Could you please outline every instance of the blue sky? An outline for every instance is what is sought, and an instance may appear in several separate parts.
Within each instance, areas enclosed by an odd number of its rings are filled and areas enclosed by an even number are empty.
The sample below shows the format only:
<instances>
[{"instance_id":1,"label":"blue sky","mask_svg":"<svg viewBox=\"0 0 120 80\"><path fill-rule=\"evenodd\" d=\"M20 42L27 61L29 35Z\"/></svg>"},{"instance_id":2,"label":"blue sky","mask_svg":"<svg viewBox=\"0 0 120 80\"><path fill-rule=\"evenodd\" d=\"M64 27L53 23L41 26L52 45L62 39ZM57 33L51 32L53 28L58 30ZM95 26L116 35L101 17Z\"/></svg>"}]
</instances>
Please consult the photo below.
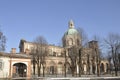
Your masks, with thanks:
<instances>
[{"instance_id":1,"label":"blue sky","mask_svg":"<svg viewBox=\"0 0 120 80\"><path fill-rule=\"evenodd\" d=\"M60 43L62 37L64 33L68 28L68 22L71 18L74 21L76 29L78 27L79 27L83 28L87 34L89 38L90 41L94 35L97 35L101 37L105 37L109 32L119 33L120 35L120 0L0 0L0 23L1 29L7 37L6 52L10 52L11 48L17 48L17 52L19 52L19 45L20 39L24 39L28 41L33 41L37 36L41 35L45 37L49 44L56 44Z\"/></svg>"}]
</instances>

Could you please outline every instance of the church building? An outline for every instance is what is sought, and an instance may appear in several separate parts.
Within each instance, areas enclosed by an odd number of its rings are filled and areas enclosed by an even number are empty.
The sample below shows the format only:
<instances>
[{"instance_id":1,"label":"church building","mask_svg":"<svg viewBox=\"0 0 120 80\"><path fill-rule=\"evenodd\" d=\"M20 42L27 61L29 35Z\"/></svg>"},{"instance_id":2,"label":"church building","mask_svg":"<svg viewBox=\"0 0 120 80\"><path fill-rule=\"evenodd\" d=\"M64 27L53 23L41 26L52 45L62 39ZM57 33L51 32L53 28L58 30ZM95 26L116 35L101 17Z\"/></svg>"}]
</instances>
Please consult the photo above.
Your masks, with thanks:
<instances>
[{"instance_id":1,"label":"church building","mask_svg":"<svg viewBox=\"0 0 120 80\"><path fill-rule=\"evenodd\" d=\"M67 75L68 74L71 74L71 70L69 65L70 63L71 65L71 60L69 55L70 55L72 51L69 50L74 46L77 48L76 51L76 53L73 52L72 55L75 55L77 52L79 56L79 50L82 49L81 52L81 65L82 74L96 74L97 72L97 64L98 60L100 61L100 65L99 66L101 73L103 72L107 72L108 70L109 64L107 60L100 60L99 55L98 57L100 50L99 52L98 42L94 40L88 42L88 46L86 47L82 46L82 41L81 36L77 30L78 29L75 29L74 23L71 19L68 24L68 29L64 34L62 38L63 47L52 45L47 45L48 50L48 54L45 60L45 66L44 64L45 70L45 74L51 75L55 75L55 74L59 75L64 75L66 70ZM31 54L32 53L32 49L35 47L34 42L30 42L23 39L20 41L19 47L20 51L19 53L16 53L14 47L10 54L2 54L4 55L0 56L0 77L6 76L7 77L17 77L15 76L24 77L29 77L34 74L33 57ZM76 66L75 73L78 74L79 72L79 66L78 61L75 62ZM38 74L38 70L36 66L35 71L36 76ZM41 70L41 74L43 74L42 71L43 71L43 67ZM77 57L78 59L75 60L79 60L79 58ZM5 73L3 74L5 75L1 75L1 74ZM7 66L8 68L5 67ZM69 64L67 64L68 62ZM67 63L66 62L67 60Z\"/></svg>"}]
</instances>

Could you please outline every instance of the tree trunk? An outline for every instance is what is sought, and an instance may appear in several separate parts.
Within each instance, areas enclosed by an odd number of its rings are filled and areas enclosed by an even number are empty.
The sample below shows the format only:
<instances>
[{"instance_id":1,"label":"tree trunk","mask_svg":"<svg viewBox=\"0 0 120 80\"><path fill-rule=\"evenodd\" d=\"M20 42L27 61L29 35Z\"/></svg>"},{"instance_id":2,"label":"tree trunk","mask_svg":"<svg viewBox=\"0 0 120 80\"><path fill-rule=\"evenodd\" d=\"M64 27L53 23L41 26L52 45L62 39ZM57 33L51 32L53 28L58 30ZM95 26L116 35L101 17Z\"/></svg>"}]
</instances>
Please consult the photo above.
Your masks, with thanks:
<instances>
[{"instance_id":1,"label":"tree trunk","mask_svg":"<svg viewBox=\"0 0 120 80\"><path fill-rule=\"evenodd\" d=\"M45 77L45 67L43 67L43 77Z\"/></svg>"},{"instance_id":2,"label":"tree trunk","mask_svg":"<svg viewBox=\"0 0 120 80\"><path fill-rule=\"evenodd\" d=\"M73 68L75 67L71 68L72 75L74 78L75 74L75 68Z\"/></svg>"},{"instance_id":3,"label":"tree trunk","mask_svg":"<svg viewBox=\"0 0 120 80\"><path fill-rule=\"evenodd\" d=\"M79 77L81 77L81 63L82 65L81 58L81 48L79 51Z\"/></svg>"},{"instance_id":4,"label":"tree trunk","mask_svg":"<svg viewBox=\"0 0 120 80\"><path fill-rule=\"evenodd\" d=\"M73 78L75 75L73 70L72 73Z\"/></svg>"},{"instance_id":5,"label":"tree trunk","mask_svg":"<svg viewBox=\"0 0 120 80\"><path fill-rule=\"evenodd\" d=\"M40 68L38 66L38 78L40 75Z\"/></svg>"},{"instance_id":6,"label":"tree trunk","mask_svg":"<svg viewBox=\"0 0 120 80\"><path fill-rule=\"evenodd\" d=\"M66 55L66 51L64 51L65 55L65 63L64 64L65 68L64 72L65 70L64 74L65 72L64 77L66 77L66 60L67 62Z\"/></svg>"},{"instance_id":7,"label":"tree trunk","mask_svg":"<svg viewBox=\"0 0 120 80\"><path fill-rule=\"evenodd\" d=\"M118 71L117 66L115 66L115 76L118 76L117 71Z\"/></svg>"},{"instance_id":8,"label":"tree trunk","mask_svg":"<svg viewBox=\"0 0 120 80\"><path fill-rule=\"evenodd\" d=\"M89 53L87 56L87 62L88 66L87 66L89 74L90 76L90 64L89 57Z\"/></svg>"},{"instance_id":9,"label":"tree trunk","mask_svg":"<svg viewBox=\"0 0 120 80\"><path fill-rule=\"evenodd\" d=\"M113 58L114 65L115 69L115 76L118 76L117 71L117 65L115 61L115 58Z\"/></svg>"},{"instance_id":10,"label":"tree trunk","mask_svg":"<svg viewBox=\"0 0 120 80\"><path fill-rule=\"evenodd\" d=\"M33 75L35 75L35 63L33 61Z\"/></svg>"},{"instance_id":11,"label":"tree trunk","mask_svg":"<svg viewBox=\"0 0 120 80\"><path fill-rule=\"evenodd\" d=\"M40 75L40 66L38 66L38 78Z\"/></svg>"},{"instance_id":12,"label":"tree trunk","mask_svg":"<svg viewBox=\"0 0 120 80\"><path fill-rule=\"evenodd\" d=\"M97 67L97 75L99 78L100 74L100 67L98 62Z\"/></svg>"},{"instance_id":13,"label":"tree trunk","mask_svg":"<svg viewBox=\"0 0 120 80\"><path fill-rule=\"evenodd\" d=\"M38 77L42 76L41 75L41 65L38 64Z\"/></svg>"}]
</instances>

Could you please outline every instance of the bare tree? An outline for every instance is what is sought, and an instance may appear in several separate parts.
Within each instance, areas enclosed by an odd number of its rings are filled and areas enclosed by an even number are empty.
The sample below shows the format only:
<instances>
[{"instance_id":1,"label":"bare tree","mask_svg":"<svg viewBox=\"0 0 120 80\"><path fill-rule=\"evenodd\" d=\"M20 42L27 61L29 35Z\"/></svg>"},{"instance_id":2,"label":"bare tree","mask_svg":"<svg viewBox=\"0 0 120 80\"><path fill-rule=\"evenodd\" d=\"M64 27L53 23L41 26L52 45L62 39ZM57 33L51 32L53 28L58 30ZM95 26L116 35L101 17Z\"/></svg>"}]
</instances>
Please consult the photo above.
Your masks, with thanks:
<instances>
[{"instance_id":1,"label":"bare tree","mask_svg":"<svg viewBox=\"0 0 120 80\"><path fill-rule=\"evenodd\" d=\"M81 37L81 42L82 46L86 46L88 42L88 37L84 30L82 28L78 27L77 30L79 33L80 39Z\"/></svg>"},{"instance_id":2,"label":"bare tree","mask_svg":"<svg viewBox=\"0 0 120 80\"><path fill-rule=\"evenodd\" d=\"M109 63L108 70L109 73L111 73L111 68L112 66L111 61L112 57L110 53L112 53L110 52L112 51L108 52L107 57L106 57Z\"/></svg>"},{"instance_id":3,"label":"bare tree","mask_svg":"<svg viewBox=\"0 0 120 80\"><path fill-rule=\"evenodd\" d=\"M88 70L90 76L90 54L87 54L87 62L88 68L87 66Z\"/></svg>"},{"instance_id":4,"label":"bare tree","mask_svg":"<svg viewBox=\"0 0 120 80\"><path fill-rule=\"evenodd\" d=\"M96 49L95 47L96 57L97 69L97 76L100 76L100 54L99 49Z\"/></svg>"},{"instance_id":5,"label":"bare tree","mask_svg":"<svg viewBox=\"0 0 120 80\"><path fill-rule=\"evenodd\" d=\"M65 61L64 65L65 69L64 72L65 70L64 74L65 72L64 76L66 77L66 67L67 61L66 50L64 50L64 55L65 53L64 58L65 56Z\"/></svg>"},{"instance_id":6,"label":"bare tree","mask_svg":"<svg viewBox=\"0 0 120 80\"><path fill-rule=\"evenodd\" d=\"M69 60L69 64L72 74L73 77L75 74L76 69L77 65L78 52L78 48L76 46L72 46L72 47L68 49L68 55L70 62Z\"/></svg>"},{"instance_id":7,"label":"bare tree","mask_svg":"<svg viewBox=\"0 0 120 80\"><path fill-rule=\"evenodd\" d=\"M36 56L37 58L36 53L34 49L32 49L30 54L32 55L32 59L33 67L33 75L37 74L36 73Z\"/></svg>"},{"instance_id":8,"label":"bare tree","mask_svg":"<svg viewBox=\"0 0 120 80\"><path fill-rule=\"evenodd\" d=\"M97 69L97 76L101 75L100 74L100 66L101 58L102 60L104 56L103 55L102 51L103 47L102 40L100 37L101 36L94 35L93 38L93 40L97 41L97 46L98 44L97 48L94 48L95 54L96 52L96 57Z\"/></svg>"},{"instance_id":9,"label":"bare tree","mask_svg":"<svg viewBox=\"0 0 120 80\"><path fill-rule=\"evenodd\" d=\"M77 28L77 30L81 39L81 41L80 44L82 44L81 46L80 45L78 49L79 49L79 56L77 54L78 58L79 58L78 63L79 63L79 78L81 76L81 73L82 73L82 61L81 62L82 54L84 54L83 48L88 46L88 37L87 35L83 29L79 27ZM79 48L80 48L80 49Z\"/></svg>"},{"instance_id":10,"label":"bare tree","mask_svg":"<svg viewBox=\"0 0 120 80\"><path fill-rule=\"evenodd\" d=\"M34 47L31 54L32 54L33 58L33 65L34 73L35 75L35 70L36 66L34 65L37 65L38 76L41 76L41 69L43 69L43 78L45 76L44 73L45 69L46 59L48 51L48 47L47 42L45 38L41 36L38 36L34 41Z\"/></svg>"},{"instance_id":11,"label":"bare tree","mask_svg":"<svg viewBox=\"0 0 120 80\"><path fill-rule=\"evenodd\" d=\"M120 35L118 34L110 33L105 40L105 42L108 47L108 48L111 52L111 56L115 70L115 76L119 75L118 74L118 61L119 63L118 56L120 48Z\"/></svg>"},{"instance_id":12,"label":"bare tree","mask_svg":"<svg viewBox=\"0 0 120 80\"><path fill-rule=\"evenodd\" d=\"M79 51L79 57L78 61L79 67L79 77L81 77L82 68L81 64L82 66L82 61L81 56L82 50L81 52L82 48L80 48Z\"/></svg>"},{"instance_id":13,"label":"bare tree","mask_svg":"<svg viewBox=\"0 0 120 80\"><path fill-rule=\"evenodd\" d=\"M5 49L6 45L5 47L6 41L6 37L0 29L0 51L5 51Z\"/></svg>"}]
</instances>

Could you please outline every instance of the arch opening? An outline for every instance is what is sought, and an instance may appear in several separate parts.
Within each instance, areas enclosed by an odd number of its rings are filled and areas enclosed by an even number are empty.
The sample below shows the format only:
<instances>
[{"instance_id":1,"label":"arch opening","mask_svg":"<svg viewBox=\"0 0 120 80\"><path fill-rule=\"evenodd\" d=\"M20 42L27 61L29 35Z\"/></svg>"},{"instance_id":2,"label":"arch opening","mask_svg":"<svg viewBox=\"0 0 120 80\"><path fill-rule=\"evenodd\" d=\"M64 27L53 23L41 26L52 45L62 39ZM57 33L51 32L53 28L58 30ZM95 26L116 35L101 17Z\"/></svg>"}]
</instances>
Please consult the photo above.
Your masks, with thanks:
<instances>
[{"instance_id":1,"label":"arch opening","mask_svg":"<svg viewBox=\"0 0 120 80\"><path fill-rule=\"evenodd\" d=\"M27 68L26 64L22 63L15 63L13 66L13 72L12 70L13 77L26 77L27 75Z\"/></svg>"},{"instance_id":2,"label":"arch opening","mask_svg":"<svg viewBox=\"0 0 120 80\"><path fill-rule=\"evenodd\" d=\"M55 69L55 65L56 65L54 61L52 61L48 64L50 64L49 69L49 73L53 75L55 74L56 70Z\"/></svg>"},{"instance_id":3,"label":"arch opening","mask_svg":"<svg viewBox=\"0 0 120 80\"><path fill-rule=\"evenodd\" d=\"M101 66L101 72L104 72L104 64L102 62L100 68Z\"/></svg>"},{"instance_id":4,"label":"arch opening","mask_svg":"<svg viewBox=\"0 0 120 80\"><path fill-rule=\"evenodd\" d=\"M58 65L58 72L57 70L58 74L62 74L63 68L62 70L63 65L62 62L59 62Z\"/></svg>"}]
</instances>

